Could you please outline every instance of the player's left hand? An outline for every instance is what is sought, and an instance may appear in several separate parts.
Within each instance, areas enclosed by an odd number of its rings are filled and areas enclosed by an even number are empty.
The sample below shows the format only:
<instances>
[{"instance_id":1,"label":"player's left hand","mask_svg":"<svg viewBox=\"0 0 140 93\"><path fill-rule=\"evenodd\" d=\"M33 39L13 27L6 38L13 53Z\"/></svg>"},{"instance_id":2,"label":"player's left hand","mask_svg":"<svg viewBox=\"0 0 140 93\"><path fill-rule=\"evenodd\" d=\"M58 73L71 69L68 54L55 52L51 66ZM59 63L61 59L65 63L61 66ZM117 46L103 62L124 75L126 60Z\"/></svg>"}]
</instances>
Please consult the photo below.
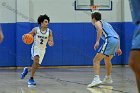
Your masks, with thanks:
<instances>
[{"instance_id":1,"label":"player's left hand","mask_svg":"<svg viewBox=\"0 0 140 93\"><path fill-rule=\"evenodd\" d=\"M99 42L96 42L94 46L94 50L96 50L99 46Z\"/></svg>"},{"instance_id":2,"label":"player's left hand","mask_svg":"<svg viewBox=\"0 0 140 93\"><path fill-rule=\"evenodd\" d=\"M122 53L121 49L117 49L117 53L119 57Z\"/></svg>"},{"instance_id":3,"label":"player's left hand","mask_svg":"<svg viewBox=\"0 0 140 93\"><path fill-rule=\"evenodd\" d=\"M48 45L50 46L54 46L54 42L52 41L48 41Z\"/></svg>"}]
</instances>

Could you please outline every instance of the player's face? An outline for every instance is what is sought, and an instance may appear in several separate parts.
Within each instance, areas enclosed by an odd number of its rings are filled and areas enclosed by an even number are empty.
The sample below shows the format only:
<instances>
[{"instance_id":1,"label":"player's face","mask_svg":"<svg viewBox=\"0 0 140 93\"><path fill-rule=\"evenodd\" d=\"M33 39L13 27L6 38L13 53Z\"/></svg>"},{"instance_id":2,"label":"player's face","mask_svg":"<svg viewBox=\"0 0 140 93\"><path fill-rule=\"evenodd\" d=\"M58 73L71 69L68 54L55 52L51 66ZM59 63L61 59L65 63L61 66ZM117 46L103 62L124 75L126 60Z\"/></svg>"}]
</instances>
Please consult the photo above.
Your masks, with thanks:
<instances>
[{"instance_id":1,"label":"player's face","mask_svg":"<svg viewBox=\"0 0 140 93\"><path fill-rule=\"evenodd\" d=\"M49 23L47 19L45 19L41 24L41 25L43 28L47 28Z\"/></svg>"}]
</instances>

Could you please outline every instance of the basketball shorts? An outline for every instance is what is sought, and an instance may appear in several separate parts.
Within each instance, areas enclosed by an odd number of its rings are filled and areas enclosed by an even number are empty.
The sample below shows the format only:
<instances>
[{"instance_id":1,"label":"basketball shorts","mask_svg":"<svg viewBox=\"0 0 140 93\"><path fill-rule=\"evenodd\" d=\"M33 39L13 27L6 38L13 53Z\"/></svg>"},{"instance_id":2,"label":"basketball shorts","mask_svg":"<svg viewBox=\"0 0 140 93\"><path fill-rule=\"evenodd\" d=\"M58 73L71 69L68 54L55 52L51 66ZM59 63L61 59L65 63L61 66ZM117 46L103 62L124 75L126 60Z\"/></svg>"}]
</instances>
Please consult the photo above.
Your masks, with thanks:
<instances>
[{"instance_id":1,"label":"basketball shorts","mask_svg":"<svg viewBox=\"0 0 140 93\"><path fill-rule=\"evenodd\" d=\"M98 53L101 53L107 56L114 55L115 55L116 52L118 48L119 43L119 39L115 37L110 37L106 39L105 40L105 41L101 47L99 48Z\"/></svg>"},{"instance_id":2,"label":"basketball shorts","mask_svg":"<svg viewBox=\"0 0 140 93\"><path fill-rule=\"evenodd\" d=\"M136 26L133 36L132 42L132 46L131 50L140 50L140 24L136 25Z\"/></svg>"},{"instance_id":3,"label":"basketball shorts","mask_svg":"<svg viewBox=\"0 0 140 93\"><path fill-rule=\"evenodd\" d=\"M32 61L35 56L39 56L39 64L41 64L43 60L46 50L42 50L36 46L32 46L31 51Z\"/></svg>"}]
</instances>

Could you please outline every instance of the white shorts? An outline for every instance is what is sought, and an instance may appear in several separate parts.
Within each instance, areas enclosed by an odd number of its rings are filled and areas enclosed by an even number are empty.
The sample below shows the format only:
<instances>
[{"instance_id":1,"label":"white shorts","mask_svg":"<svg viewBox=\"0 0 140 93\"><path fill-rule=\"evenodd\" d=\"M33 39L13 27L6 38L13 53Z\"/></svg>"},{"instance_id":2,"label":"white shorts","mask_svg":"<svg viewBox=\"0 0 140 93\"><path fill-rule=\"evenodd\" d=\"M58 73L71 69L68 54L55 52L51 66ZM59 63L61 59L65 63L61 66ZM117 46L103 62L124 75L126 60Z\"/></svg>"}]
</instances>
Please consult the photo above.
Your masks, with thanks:
<instances>
[{"instance_id":1,"label":"white shorts","mask_svg":"<svg viewBox=\"0 0 140 93\"><path fill-rule=\"evenodd\" d=\"M32 46L31 51L32 59L32 61L35 56L39 56L39 64L41 64L45 54L46 50L42 50L36 46Z\"/></svg>"}]
</instances>

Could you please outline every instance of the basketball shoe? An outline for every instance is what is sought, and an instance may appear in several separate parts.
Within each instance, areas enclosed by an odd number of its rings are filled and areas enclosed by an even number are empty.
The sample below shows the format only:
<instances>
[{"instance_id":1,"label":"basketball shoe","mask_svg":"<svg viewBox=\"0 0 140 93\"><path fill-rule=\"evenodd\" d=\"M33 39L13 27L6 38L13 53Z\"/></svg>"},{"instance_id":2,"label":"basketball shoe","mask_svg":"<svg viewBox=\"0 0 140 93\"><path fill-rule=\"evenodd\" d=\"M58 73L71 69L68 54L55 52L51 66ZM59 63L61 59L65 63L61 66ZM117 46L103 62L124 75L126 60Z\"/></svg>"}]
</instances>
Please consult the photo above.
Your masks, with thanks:
<instances>
[{"instance_id":1,"label":"basketball shoe","mask_svg":"<svg viewBox=\"0 0 140 93\"><path fill-rule=\"evenodd\" d=\"M104 78L102 83L105 84L109 84L113 83L111 76L105 76L105 78Z\"/></svg>"},{"instance_id":2,"label":"basketball shoe","mask_svg":"<svg viewBox=\"0 0 140 93\"><path fill-rule=\"evenodd\" d=\"M92 82L90 82L92 83L87 86L88 88L97 86L101 84L102 82L99 77L98 75L95 75Z\"/></svg>"}]
</instances>

